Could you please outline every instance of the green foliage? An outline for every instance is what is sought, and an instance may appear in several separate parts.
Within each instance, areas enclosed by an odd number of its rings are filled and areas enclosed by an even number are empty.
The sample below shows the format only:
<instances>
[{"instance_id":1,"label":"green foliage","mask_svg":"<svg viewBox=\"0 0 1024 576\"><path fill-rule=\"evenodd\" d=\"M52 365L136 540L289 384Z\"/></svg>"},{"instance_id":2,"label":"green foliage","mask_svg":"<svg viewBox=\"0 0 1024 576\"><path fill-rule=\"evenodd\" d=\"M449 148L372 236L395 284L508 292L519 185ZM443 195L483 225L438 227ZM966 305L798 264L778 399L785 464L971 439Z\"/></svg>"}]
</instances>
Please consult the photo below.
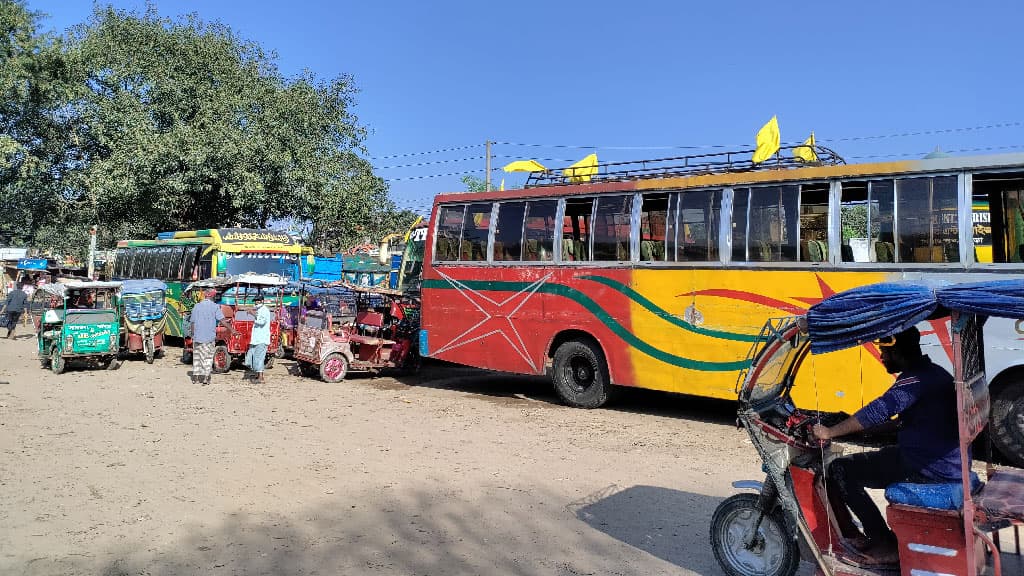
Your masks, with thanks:
<instances>
[{"instance_id":1,"label":"green foliage","mask_svg":"<svg viewBox=\"0 0 1024 576\"><path fill-rule=\"evenodd\" d=\"M15 230L16 240L63 250L85 245L89 224L100 224L100 244L109 246L118 239L154 236L156 231L227 226L263 227L284 220L308 223L309 237L323 249L328 243L345 247L398 230L408 216L396 212L385 182L374 174L362 146L366 131L351 112L357 87L347 74L324 82L308 72L286 79L276 67L275 57L220 23L205 23L194 15L175 20L160 17L151 4L144 15L97 5L90 19L61 40L36 33L39 15L28 11L23 0L0 0L0 21L5 33L0 42L7 58L0 69L0 85L6 96L0 108L0 156L6 159L0 170L0 228Z\"/></svg>"},{"instance_id":2,"label":"green foliage","mask_svg":"<svg viewBox=\"0 0 1024 576\"><path fill-rule=\"evenodd\" d=\"M487 185L486 180L470 175L466 175L461 178L461 180L466 187L468 192L482 192L487 191Z\"/></svg>"}]
</instances>

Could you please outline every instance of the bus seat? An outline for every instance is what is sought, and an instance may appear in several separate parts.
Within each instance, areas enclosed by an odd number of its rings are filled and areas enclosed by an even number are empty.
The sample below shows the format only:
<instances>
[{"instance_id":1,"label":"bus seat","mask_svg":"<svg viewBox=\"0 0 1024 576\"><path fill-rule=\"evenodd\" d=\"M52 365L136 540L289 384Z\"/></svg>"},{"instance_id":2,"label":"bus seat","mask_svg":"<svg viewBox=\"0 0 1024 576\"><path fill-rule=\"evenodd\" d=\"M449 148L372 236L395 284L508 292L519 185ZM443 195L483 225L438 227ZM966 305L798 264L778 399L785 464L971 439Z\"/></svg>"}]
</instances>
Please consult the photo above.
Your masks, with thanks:
<instances>
[{"instance_id":1,"label":"bus seat","mask_svg":"<svg viewBox=\"0 0 1024 576\"><path fill-rule=\"evenodd\" d=\"M472 258L472 242L468 240L462 240L460 247L459 260L464 261L470 261Z\"/></svg>"},{"instance_id":2,"label":"bus seat","mask_svg":"<svg viewBox=\"0 0 1024 576\"><path fill-rule=\"evenodd\" d=\"M539 254L538 241L535 239L527 239L524 252L524 260L529 261L537 261L539 258Z\"/></svg>"},{"instance_id":3,"label":"bus seat","mask_svg":"<svg viewBox=\"0 0 1024 576\"><path fill-rule=\"evenodd\" d=\"M575 246L573 240L570 238L563 238L562 245L562 261L575 261Z\"/></svg>"},{"instance_id":4,"label":"bus seat","mask_svg":"<svg viewBox=\"0 0 1024 576\"><path fill-rule=\"evenodd\" d=\"M799 252L801 261L811 261L810 246L810 240L801 240L799 244Z\"/></svg>"},{"instance_id":5,"label":"bus seat","mask_svg":"<svg viewBox=\"0 0 1024 576\"><path fill-rule=\"evenodd\" d=\"M642 240L640 244L640 261L655 261L653 242L648 240Z\"/></svg>"},{"instance_id":6,"label":"bus seat","mask_svg":"<svg viewBox=\"0 0 1024 576\"><path fill-rule=\"evenodd\" d=\"M549 251L546 245L542 242L538 242L538 251L537 255L539 261L547 261L551 260L551 256Z\"/></svg>"},{"instance_id":7,"label":"bus seat","mask_svg":"<svg viewBox=\"0 0 1024 576\"><path fill-rule=\"evenodd\" d=\"M841 258L843 262L852 262L854 259L852 248L849 244L842 244L840 247L841 254Z\"/></svg>"},{"instance_id":8,"label":"bus seat","mask_svg":"<svg viewBox=\"0 0 1024 576\"><path fill-rule=\"evenodd\" d=\"M587 244L585 240L574 240L576 259L582 261L589 260L589 257L587 249Z\"/></svg>"},{"instance_id":9,"label":"bus seat","mask_svg":"<svg viewBox=\"0 0 1024 576\"><path fill-rule=\"evenodd\" d=\"M506 254L504 250L503 243L496 240L493 245L493 250L492 259L495 261L499 261L506 260Z\"/></svg>"},{"instance_id":10,"label":"bus seat","mask_svg":"<svg viewBox=\"0 0 1024 576\"><path fill-rule=\"evenodd\" d=\"M664 241L652 241L654 260L659 261L665 261L665 245Z\"/></svg>"},{"instance_id":11,"label":"bus seat","mask_svg":"<svg viewBox=\"0 0 1024 576\"><path fill-rule=\"evenodd\" d=\"M616 259L619 261L626 261L630 260L630 252L629 247L626 243L622 242L616 242Z\"/></svg>"},{"instance_id":12,"label":"bus seat","mask_svg":"<svg viewBox=\"0 0 1024 576\"><path fill-rule=\"evenodd\" d=\"M827 244L823 241L817 240L810 240L807 247L809 252L809 261L814 262L825 262L828 258Z\"/></svg>"},{"instance_id":13,"label":"bus seat","mask_svg":"<svg viewBox=\"0 0 1024 576\"><path fill-rule=\"evenodd\" d=\"M440 261L444 261L451 260L451 242L449 238L445 237L438 237L437 242L437 259Z\"/></svg>"},{"instance_id":14,"label":"bus seat","mask_svg":"<svg viewBox=\"0 0 1024 576\"><path fill-rule=\"evenodd\" d=\"M876 241L875 246L876 262L894 262L895 251L892 243L890 242Z\"/></svg>"},{"instance_id":15,"label":"bus seat","mask_svg":"<svg viewBox=\"0 0 1024 576\"><path fill-rule=\"evenodd\" d=\"M474 261L486 261L486 241L481 242L479 241L471 241L471 259Z\"/></svg>"},{"instance_id":16,"label":"bus seat","mask_svg":"<svg viewBox=\"0 0 1024 576\"><path fill-rule=\"evenodd\" d=\"M773 261L773 247L772 243L765 241L757 241L757 247L758 251L759 261L769 262Z\"/></svg>"}]
</instances>

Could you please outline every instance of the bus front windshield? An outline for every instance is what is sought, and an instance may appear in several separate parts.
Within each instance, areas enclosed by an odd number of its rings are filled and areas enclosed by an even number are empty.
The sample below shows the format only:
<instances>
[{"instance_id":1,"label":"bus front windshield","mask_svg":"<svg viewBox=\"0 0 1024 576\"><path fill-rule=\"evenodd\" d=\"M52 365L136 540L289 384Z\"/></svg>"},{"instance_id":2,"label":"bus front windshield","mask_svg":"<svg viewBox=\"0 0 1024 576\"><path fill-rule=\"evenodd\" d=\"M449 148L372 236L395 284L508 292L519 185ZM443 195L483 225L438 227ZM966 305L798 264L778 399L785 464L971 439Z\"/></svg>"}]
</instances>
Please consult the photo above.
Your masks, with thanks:
<instances>
[{"instance_id":1,"label":"bus front windshield","mask_svg":"<svg viewBox=\"0 0 1024 576\"><path fill-rule=\"evenodd\" d=\"M222 253L224 258L224 268L219 271L222 275L235 275L247 273L270 274L275 274L292 279L298 278L299 255L293 254L247 252L248 253Z\"/></svg>"}]
</instances>

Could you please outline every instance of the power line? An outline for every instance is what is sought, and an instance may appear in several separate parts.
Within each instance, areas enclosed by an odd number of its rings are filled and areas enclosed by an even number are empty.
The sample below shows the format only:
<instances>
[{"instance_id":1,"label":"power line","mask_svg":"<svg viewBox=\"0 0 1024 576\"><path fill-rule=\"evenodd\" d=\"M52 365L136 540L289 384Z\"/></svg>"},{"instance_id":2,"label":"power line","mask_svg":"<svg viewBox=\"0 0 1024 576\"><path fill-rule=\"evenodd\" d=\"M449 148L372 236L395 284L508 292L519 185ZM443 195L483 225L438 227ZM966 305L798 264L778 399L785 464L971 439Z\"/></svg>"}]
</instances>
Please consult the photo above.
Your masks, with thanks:
<instances>
[{"instance_id":1,"label":"power line","mask_svg":"<svg viewBox=\"0 0 1024 576\"><path fill-rule=\"evenodd\" d=\"M465 150L478 148L484 145L482 144L478 144L474 145L445 148L428 151L418 152L402 153L398 154L381 156L372 156L371 160L378 160L398 158L431 154Z\"/></svg>"},{"instance_id":2,"label":"power line","mask_svg":"<svg viewBox=\"0 0 1024 576\"><path fill-rule=\"evenodd\" d=\"M422 162L388 166L383 166L375 167L376 170L395 169L440 164L480 160L485 159L484 155L479 156L457 159L442 160Z\"/></svg>"}]
</instances>

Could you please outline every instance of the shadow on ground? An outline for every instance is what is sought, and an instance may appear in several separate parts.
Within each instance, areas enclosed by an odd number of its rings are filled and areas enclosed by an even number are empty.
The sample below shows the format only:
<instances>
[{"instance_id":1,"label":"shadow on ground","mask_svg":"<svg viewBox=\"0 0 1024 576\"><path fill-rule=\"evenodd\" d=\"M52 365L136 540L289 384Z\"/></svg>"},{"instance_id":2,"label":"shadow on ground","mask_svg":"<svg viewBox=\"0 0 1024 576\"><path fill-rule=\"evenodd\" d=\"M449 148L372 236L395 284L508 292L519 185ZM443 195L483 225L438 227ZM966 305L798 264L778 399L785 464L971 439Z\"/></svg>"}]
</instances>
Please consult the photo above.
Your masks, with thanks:
<instances>
[{"instance_id":1,"label":"shadow on ground","mask_svg":"<svg viewBox=\"0 0 1024 576\"><path fill-rule=\"evenodd\" d=\"M562 576L586 574L634 575L721 574L707 545L707 524L718 499L664 488L638 485L624 490L612 486L562 508L549 505L538 508L539 502L558 502L555 494L509 492L500 494L500 502L485 497L475 501L449 500L422 491L374 508L356 496L334 498L286 516L257 512L230 514L214 526L196 526L176 531L188 535L167 546L153 543L167 530L154 526L110 550L96 550L95 557L67 556L31 560L21 574L98 574L105 576L203 574L278 575L330 574L427 575L499 574L506 575L548 574Z\"/></svg>"}]
</instances>

